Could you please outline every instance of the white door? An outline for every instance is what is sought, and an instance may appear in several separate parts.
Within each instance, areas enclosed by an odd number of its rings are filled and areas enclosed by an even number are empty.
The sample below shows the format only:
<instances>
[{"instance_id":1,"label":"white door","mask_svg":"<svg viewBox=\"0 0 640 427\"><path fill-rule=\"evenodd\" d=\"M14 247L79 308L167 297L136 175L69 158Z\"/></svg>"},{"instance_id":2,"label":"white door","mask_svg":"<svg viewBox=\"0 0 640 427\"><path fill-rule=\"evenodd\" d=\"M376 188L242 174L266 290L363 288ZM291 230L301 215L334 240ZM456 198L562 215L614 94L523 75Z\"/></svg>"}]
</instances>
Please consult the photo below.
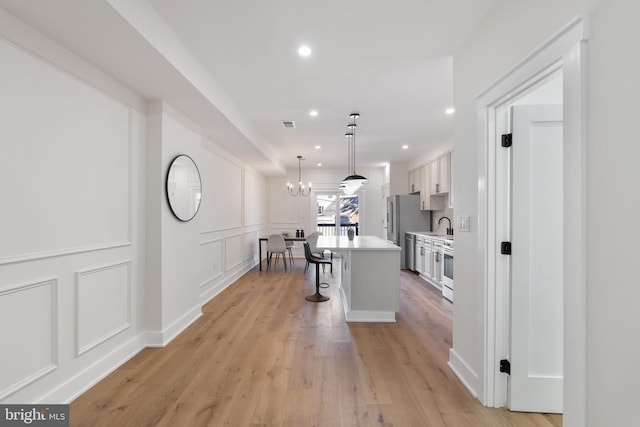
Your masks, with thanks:
<instances>
[{"instance_id":1,"label":"white door","mask_svg":"<svg viewBox=\"0 0 640 427\"><path fill-rule=\"evenodd\" d=\"M563 122L561 105L514 106L512 110L512 121L513 125L511 205L512 209L511 302L511 331L510 356L511 372L508 389L509 409L516 411L562 413L563 405L563 189Z\"/></svg>"}]
</instances>

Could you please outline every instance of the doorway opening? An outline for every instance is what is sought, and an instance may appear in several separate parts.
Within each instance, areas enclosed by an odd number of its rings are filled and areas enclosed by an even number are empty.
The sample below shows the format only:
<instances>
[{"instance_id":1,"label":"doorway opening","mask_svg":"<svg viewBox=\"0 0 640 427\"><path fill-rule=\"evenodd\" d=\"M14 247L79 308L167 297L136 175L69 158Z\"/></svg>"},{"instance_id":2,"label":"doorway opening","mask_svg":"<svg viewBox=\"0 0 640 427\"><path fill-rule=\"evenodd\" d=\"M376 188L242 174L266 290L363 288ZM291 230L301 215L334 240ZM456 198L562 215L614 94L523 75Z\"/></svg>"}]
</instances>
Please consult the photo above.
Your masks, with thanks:
<instances>
[{"instance_id":1,"label":"doorway opening","mask_svg":"<svg viewBox=\"0 0 640 427\"><path fill-rule=\"evenodd\" d=\"M563 359L563 425L567 427L585 425L586 415L586 248L584 238L586 225L585 210L586 202L585 153L586 139L584 122L586 43L587 35L583 18L576 18L523 61L477 97L478 129L478 217L479 277L483 284L484 318L484 364L479 376L482 386L478 397L485 406L502 407L508 405L507 373L501 372L502 361L509 356L511 319L509 310L510 258L501 251L505 223L510 224L511 211L499 208L498 201L509 200L509 188L505 179L512 171L503 167L500 136L511 117L502 107L517 100L559 71L563 74L563 118L562 169L563 210L559 219L562 223L562 250L563 266L562 277L563 315L562 323Z\"/></svg>"}]
</instances>

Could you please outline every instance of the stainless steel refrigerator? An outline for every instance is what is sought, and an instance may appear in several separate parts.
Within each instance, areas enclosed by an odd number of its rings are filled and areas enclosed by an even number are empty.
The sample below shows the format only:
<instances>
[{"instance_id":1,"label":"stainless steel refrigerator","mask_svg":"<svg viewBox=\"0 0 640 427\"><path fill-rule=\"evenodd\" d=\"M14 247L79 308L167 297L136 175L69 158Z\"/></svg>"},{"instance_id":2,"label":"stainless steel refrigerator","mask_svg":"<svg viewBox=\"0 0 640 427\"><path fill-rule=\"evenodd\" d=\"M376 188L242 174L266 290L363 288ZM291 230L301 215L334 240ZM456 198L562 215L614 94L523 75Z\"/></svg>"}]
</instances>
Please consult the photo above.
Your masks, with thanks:
<instances>
[{"instance_id":1,"label":"stainless steel refrigerator","mask_svg":"<svg viewBox=\"0 0 640 427\"><path fill-rule=\"evenodd\" d=\"M420 195L396 195L387 198L387 240L392 242L402 248L401 263L400 269L408 268L407 255L414 252L407 249L405 241L405 233L411 231L431 231L431 211L422 211L420 208Z\"/></svg>"}]
</instances>

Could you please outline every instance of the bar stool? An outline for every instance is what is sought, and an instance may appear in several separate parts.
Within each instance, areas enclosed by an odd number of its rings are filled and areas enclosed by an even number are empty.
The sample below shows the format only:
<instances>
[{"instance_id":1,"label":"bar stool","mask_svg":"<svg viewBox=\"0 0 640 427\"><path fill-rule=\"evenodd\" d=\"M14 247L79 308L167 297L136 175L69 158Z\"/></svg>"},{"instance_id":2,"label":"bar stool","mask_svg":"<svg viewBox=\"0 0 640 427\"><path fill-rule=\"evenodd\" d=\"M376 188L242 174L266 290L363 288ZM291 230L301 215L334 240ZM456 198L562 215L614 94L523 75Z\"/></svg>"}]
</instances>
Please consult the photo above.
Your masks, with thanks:
<instances>
[{"instance_id":1,"label":"bar stool","mask_svg":"<svg viewBox=\"0 0 640 427\"><path fill-rule=\"evenodd\" d=\"M316 246L318 238L323 233L319 232L312 232L306 239L309 245L311 255L315 257L316 252L322 258L324 258L324 250L319 250ZM305 274L309 264L308 260L305 266ZM333 272L332 267L332 263L330 263L330 271ZM328 263L323 263L323 273L326 266L324 265ZM333 252L331 252L331 262L333 259Z\"/></svg>"},{"instance_id":2,"label":"bar stool","mask_svg":"<svg viewBox=\"0 0 640 427\"><path fill-rule=\"evenodd\" d=\"M319 264L323 264L323 266L327 264L331 264L331 261L326 259L316 257L312 255L308 242L303 242L305 254L306 262L315 264L316 278L316 291L314 294L306 296L305 298L307 301L318 302L328 301L330 297L322 295L319 291L321 282L319 276ZM329 283L324 282L325 285Z\"/></svg>"}]
</instances>

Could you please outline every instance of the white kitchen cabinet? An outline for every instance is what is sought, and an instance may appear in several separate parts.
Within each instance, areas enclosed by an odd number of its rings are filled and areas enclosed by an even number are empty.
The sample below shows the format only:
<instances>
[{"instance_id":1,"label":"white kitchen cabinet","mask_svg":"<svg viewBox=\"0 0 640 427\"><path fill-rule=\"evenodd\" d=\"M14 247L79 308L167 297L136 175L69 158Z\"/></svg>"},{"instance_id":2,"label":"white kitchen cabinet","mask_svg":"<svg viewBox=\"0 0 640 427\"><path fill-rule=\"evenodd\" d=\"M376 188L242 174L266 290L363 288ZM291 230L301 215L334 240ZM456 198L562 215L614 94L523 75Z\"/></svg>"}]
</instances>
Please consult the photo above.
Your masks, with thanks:
<instances>
[{"instance_id":1,"label":"white kitchen cabinet","mask_svg":"<svg viewBox=\"0 0 640 427\"><path fill-rule=\"evenodd\" d=\"M436 195L448 193L450 186L450 177L451 153L449 152L430 163L430 191L432 195Z\"/></svg>"},{"instance_id":2,"label":"white kitchen cabinet","mask_svg":"<svg viewBox=\"0 0 640 427\"><path fill-rule=\"evenodd\" d=\"M440 196L432 197L429 190L431 187L432 171L431 173L433 164L431 163L422 167L422 187L423 191L420 192L420 206L421 210L441 210L445 209L446 205L446 201L444 197Z\"/></svg>"},{"instance_id":3,"label":"white kitchen cabinet","mask_svg":"<svg viewBox=\"0 0 640 427\"><path fill-rule=\"evenodd\" d=\"M421 192L422 184L422 172L423 168L420 167L409 172L409 194Z\"/></svg>"},{"instance_id":4,"label":"white kitchen cabinet","mask_svg":"<svg viewBox=\"0 0 640 427\"><path fill-rule=\"evenodd\" d=\"M429 238L429 240L425 240L423 244L424 253L423 258L424 266L423 270L423 274L427 279L431 279L433 275L433 265L432 246L432 242Z\"/></svg>"},{"instance_id":5,"label":"white kitchen cabinet","mask_svg":"<svg viewBox=\"0 0 640 427\"><path fill-rule=\"evenodd\" d=\"M424 244L422 236L416 236L415 241L415 271L419 273L419 274L423 274L424 270Z\"/></svg>"},{"instance_id":6,"label":"white kitchen cabinet","mask_svg":"<svg viewBox=\"0 0 640 427\"><path fill-rule=\"evenodd\" d=\"M449 185L448 202L449 208L454 208L454 184L453 186L454 171L452 153L449 154L450 159L449 176Z\"/></svg>"},{"instance_id":7,"label":"white kitchen cabinet","mask_svg":"<svg viewBox=\"0 0 640 427\"><path fill-rule=\"evenodd\" d=\"M431 281L438 289L442 289L442 283L441 285L442 277L442 260L441 243L437 245L434 241L432 256L432 260L433 258Z\"/></svg>"}]
</instances>

